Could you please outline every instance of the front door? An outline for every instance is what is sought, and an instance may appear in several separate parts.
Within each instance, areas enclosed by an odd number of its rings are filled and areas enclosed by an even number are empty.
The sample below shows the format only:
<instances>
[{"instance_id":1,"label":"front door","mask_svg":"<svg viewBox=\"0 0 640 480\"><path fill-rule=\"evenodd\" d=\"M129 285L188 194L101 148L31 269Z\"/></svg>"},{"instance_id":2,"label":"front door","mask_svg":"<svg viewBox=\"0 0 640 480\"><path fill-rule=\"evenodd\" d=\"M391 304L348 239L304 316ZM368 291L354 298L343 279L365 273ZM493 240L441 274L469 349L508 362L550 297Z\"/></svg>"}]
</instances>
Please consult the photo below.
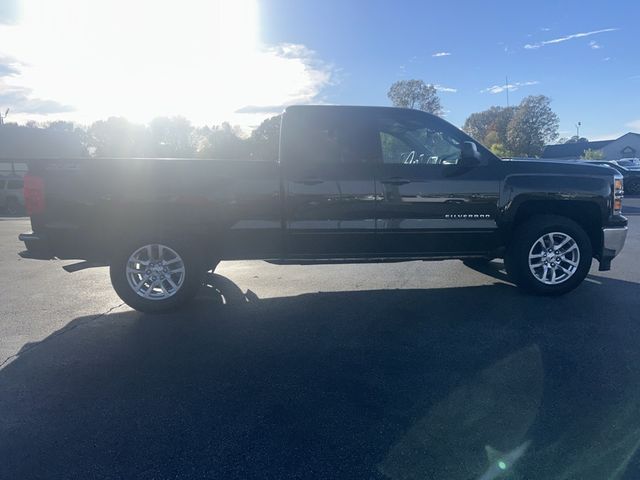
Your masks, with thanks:
<instances>
[{"instance_id":1,"label":"front door","mask_svg":"<svg viewBox=\"0 0 640 480\"><path fill-rule=\"evenodd\" d=\"M381 152L376 171L376 186L378 194L377 213L377 228L380 250L387 254L413 256L451 256L484 253L496 247L498 243L496 219L499 189L498 160L480 146L481 157L480 166L464 167L458 165L462 143L471 139L447 122L422 112L393 110L380 115L377 123Z\"/></svg>"}]
</instances>

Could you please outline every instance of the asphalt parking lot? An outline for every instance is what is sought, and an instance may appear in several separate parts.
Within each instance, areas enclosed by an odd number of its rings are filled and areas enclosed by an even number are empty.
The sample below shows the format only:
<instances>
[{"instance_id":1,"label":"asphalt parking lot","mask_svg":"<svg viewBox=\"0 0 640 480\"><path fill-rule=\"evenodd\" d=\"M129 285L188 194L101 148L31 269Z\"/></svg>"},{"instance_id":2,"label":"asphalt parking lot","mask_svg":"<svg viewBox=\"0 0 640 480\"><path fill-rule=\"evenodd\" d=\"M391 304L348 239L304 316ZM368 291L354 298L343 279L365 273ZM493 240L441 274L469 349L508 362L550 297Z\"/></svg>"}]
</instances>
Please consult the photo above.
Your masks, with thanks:
<instances>
[{"instance_id":1,"label":"asphalt parking lot","mask_svg":"<svg viewBox=\"0 0 640 480\"><path fill-rule=\"evenodd\" d=\"M589 278L574 292L558 299L524 295L506 280L500 261L479 272L456 261L364 265L278 266L260 262L226 262L211 276L195 303L183 312L158 316L139 314L124 306L112 290L105 267L68 274L59 267L69 262L20 259L17 234L31 229L26 219L0 218L0 479L62 478L121 479L371 478L468 480L482 477L489 465L485 445L507 452L529 446L504 466L509 478L570 479L640 478L640 461L635 454L640 437L640 199L624 199L631 230L624 250L609 272L598 272L595 260Z\"/></svg>"}]
</instances>

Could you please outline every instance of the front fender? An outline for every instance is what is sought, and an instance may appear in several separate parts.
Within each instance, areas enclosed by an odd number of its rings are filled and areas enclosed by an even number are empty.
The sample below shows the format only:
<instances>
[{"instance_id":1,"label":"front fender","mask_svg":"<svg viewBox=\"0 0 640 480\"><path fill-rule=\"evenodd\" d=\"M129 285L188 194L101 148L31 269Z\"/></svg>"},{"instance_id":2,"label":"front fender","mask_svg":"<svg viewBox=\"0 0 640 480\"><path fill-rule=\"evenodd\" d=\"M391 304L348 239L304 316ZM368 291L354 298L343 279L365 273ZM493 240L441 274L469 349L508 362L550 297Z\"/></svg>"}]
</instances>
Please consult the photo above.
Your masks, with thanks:
<instances>
[{"instance_id":1,"label":"front fender","mask_svg":"<svg viewBox=\"0 0 640 480\"><path fill-rule=\"evenodd\" d=\"M505 177L500 192L498 210L499 222L504 225L512 224L515 220L517 213L522 205L530 201L543 202L582 203L596 206L600 215L599 222L604 224L611 211L613 181L603 177L584 175L550 174L513 174Z\"/></svg>"}]
</instances>

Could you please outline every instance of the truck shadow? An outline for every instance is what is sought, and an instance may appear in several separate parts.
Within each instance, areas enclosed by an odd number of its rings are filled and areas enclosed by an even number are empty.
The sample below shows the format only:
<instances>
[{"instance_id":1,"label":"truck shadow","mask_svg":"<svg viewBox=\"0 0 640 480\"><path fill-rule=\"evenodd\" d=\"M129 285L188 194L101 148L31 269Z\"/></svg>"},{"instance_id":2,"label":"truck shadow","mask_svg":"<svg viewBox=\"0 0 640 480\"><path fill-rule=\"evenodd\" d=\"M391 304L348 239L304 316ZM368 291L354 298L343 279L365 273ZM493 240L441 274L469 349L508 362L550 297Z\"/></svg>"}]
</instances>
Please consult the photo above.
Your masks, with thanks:
<instances>
[{"instance_id":1,"label":"truck shadow","mask_svg":"<svg viewBox=\"0 0 640 480\"><path fill-rule=\"evenodd\" d=\"M28 344L0 373L0 478L403 478L445 478L453 480L477 478L488 469L485 444L507 452L529 440L532 446L509 468L514 478L609 478L630 460L640 440L640 329L636 321L640 300L637 283L594 277L571 295L558 298L531 297L506 284L459 288L331 292L263 299L218 275L212 275L195 303L185 311L156 316L127 311L76 319L37 344Z\"/></svg>"}]
</instances>

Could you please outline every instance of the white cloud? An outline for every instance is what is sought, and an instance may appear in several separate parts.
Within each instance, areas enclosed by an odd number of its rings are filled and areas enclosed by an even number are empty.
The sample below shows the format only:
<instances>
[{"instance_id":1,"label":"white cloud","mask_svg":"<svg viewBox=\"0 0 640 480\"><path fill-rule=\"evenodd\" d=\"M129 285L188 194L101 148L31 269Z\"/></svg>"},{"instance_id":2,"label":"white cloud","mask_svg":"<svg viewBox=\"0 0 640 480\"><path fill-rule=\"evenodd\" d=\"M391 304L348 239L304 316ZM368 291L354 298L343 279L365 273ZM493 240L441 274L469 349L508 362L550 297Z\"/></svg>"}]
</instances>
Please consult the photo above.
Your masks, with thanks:
<instances>
[{"instance_id":1,"label":"white cloud","mask_svg":"<svg viewBox=\"0 0 640 480\"><path fill-rule=\"evenodd\" d=\"M504 92L508 87L509 91L515 91L522 87L536 85L540 83L539 81L526 81L524 82L518 82L506 84L498 85L494 85L480 91L482 93L489 93L496 94Z\"/></svg>"},{"instance_id":2,"label":"white cloud","mask_svg":"<svg viewBox=\"0 0 640 480\"><path fill-rule=\"evenodd\" d=\"M589 42L589 46L593 49L599 49L602 47L594 40L593 40Z\"/></svg>"},{"instance_id":3,"label":"white cloud","mask_svg":"<svg viewBox=\"0 0 640 480\"><path fill-rule=\"evenodd\" d=\"M68 105L64 105L56 101L43 99L35 97L30 88L19 87L8 85L5 80L0 79L0 105L2 109L10 108L13 117L29 114L45 115L71 112L75 109Z\"/></svg>"},{"instance_id":4,"label":"white cloud","mask_svg":"<svg viewBox=\"0 0 640 480\"><path fill-rule=\"evenodd\" d=\"M605 57L604 56L603 61L610 61L611 59L611 57Z\"/></svg>"},{"instance_id":5,"label":"white cloud","mask_svg":"<svg viewBox=\"0 0 640 480\"><path fill-rule=\"evenodd\" d=\"M438 91L450 93L455 93L457 92L457 88L443 86L439 84L434 85L434 87L437 91Z\"/></svg>"},{"instance_id":6,"label":"white cloud","mask_svg":"<svg viewBox=\"0 0 640 480\"><path fill-rule=\"evenodd\" d=\"M259 41L258 0L183 0L177 17L173 3L154 0L111 0L107 2L88 2L84 0L32 0L25 2L22 20L16 25L0 25L0 57L13 57L20 62L20 73L3 77L0 93L23 93L34 108L16 121L43 120L37 114L48 114L47 119L62 119L86 123L113 115L121 115L137 122L146 122L156 116L183 115L198 125L227 121L245 126L254 125L270 114L260 110L297 103L319 102L324 88L336 82L336 68L320 60L316 53L299 44L267 45ZM55 105L62 105L66 111L53 112Z\"/></svg>"},{"instance_id":7,"label":"white cloud","mask_svg":"<svg viewBox=\"0 0 640 480\"><path fill-rule=\"evenodd\" d=\"M640 133L640 119L636 119L638 120L634 120L625 124L625 126L630 128L634 131Z\"/></svg>"},{"instance_id":8,"label":"white cloud","mask_svg":"<svg viewBox=\"0 0 640 480\"><path fill-rule=\"evenodd\" d=\"M432 57L442 57L449 56L452 54L449 52L441 51L443 52L437 52L432 55Z\"/></svg>"},{"instance_id":9,"label":"white cloud","mask_svg":"<svg viewBox=\"0 0 640 480\"><path fill-rule=\"evenodd\" d=\"M537 49L545 46L552 45L560 43L577 38L581 38L590 36L602 33L609 32L618 31L620 28L607 28L593 31L576 33L565 36L533 44L527 44L523 47L526 49Z\"/></svg>"}]
</instances>

